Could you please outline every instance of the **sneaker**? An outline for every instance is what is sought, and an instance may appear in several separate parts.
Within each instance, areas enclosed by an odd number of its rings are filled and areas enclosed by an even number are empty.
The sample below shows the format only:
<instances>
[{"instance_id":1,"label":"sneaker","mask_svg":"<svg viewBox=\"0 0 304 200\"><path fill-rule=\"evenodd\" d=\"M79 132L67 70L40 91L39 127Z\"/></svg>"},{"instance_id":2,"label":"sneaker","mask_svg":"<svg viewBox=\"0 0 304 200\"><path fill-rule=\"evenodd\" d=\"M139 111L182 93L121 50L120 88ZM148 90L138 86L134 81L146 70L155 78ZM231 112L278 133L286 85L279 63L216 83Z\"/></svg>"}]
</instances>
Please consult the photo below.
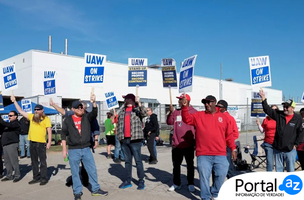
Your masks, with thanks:
<instances>
[{"instance_id":1,"label":"sneaker","mask_svg":"<svg viewBox=\"0 0 304 200\"><path fill-rule=\"evenodd\" d=\"M174 184L167 190L171 192L182 188L180 187L182 186L178 186Z\"/></svg>"},{"instance_id":2,"label":"sneaker","mask_svg":"<svg viewBox=\"0 0 304 200\"><path fill-rule=\"evenodd\" d=\"M10 181L14 179L12 178L4 177L6 178L1 179L3 180L0 180L4 182L5 181Z\"/></svg>"},{"instance_id":3,"label":"sneaker","mask_svg":"<svg viewBox=\"0 0 304 200\"><path fill-rule=\"evenodd\" d=\"M108 192L106 191L104 191L100 189L99 189L96 191L91 193L92 196L107 196L108 194Z\"/></svg>"},{"instance_id":4,"label":"sneaker","mask_svg":"<svg viewBox=\"0 0 304 200\"><path fill-rule=\"evenodd\" d=\"M20 156L20 159L26 158L26 156Z\"/></svg>"},{"instance_id":5,"label":"sneaker","mask_svg":"<svg viewBox=\"0 0 304 200\"><path fill-rule=\"evenodd\" d=\"M113 161L115 162L113 163L120 164L121 162L122 161L118 158L115 158Z\"/></svg>"},{"instance_id":6,"label":"sneaker","mask_svg":"<svg viewBox=\"0 0 304 200\"><path fill-rule=\"evenodd\" d=\"M34 179L29 182L27 183L29 184L33 184L41 182L39 181L41 180Z\"/></svg>"},{"instance_id":7,"label":"sneaker","mask_svg":"<svg viewBox=\"0 0 304 200\"><path fill-rule=\"evenodd\" d=\"M214 200L218 200L218 197L213 197L210 199Z\"/></svg>"},{"instance_id":8,"label":"sneaker","mask_svg":"<svg viewBox=\"0 0 304 200\"><path fill-rule=\"evenodd\" d=\"M137 190L143 190L145 187L144 181L140 181L138 185Z\"/></svg>"},{"instance_id":9,"label":"sneaker","mask_svg":"<svg viewBox=\"0 0 304 200\"><path fill-rule=\"evenodd\" d=\"M49 182L46 180L41 180L40 185L42 186L47 184Z\"/></svg>"},{"instance_id":10,"label":"sneaker","mask_svg":"<svg viewBox=\"0 0 304 200\"><path fill-rule=\"evenodd\" d=\"M5 176L3 174L0 174L0 179L1 179Z\"/></svg>"},{"instance_id":11,"label":"sneaker","mask_svg":"<svg viewBox=\"0 0 304 200\"><path fill-rule=\"evenodd\" d=\"M29 156L27 156L27 158L32 158Z\"/></svg>"},{"instance_id":12,"label":"sneaker","mask_svg":"<svg viewBox=\"0 0 304 200\"><path fill-rule=\"evenodd\" d=\"M20 178L16 178L12 181L15 183L20 181L22 179Z\"/></svg>"},{"instance_id":13,"label":"sneaker","mask_svg":"<svg viewBox=\"0 0 304 200\"><path fill-rule=\"evenodd\" d=\"M157 160L153 160L148 163L150 164L157 164Z\"/></svg>"},{"instance_id":14,"label":"sneaker","mask_svg":"<svg viewBox=\"0 0 304 200\"><path fill-rule=\"evenodd\" d=\"M195 192L195 190L194 185L188 185L188 188L189 192Z\"/></svg>"},{"instance_id":15,"label":"sneaker","mask_svg":"<svg viewBox=\"0 0 304 200\"><path fill-rule=\"evenodd\" d=\"M126 181L125 181L118 187L121 189L125 189L133 186L132 185L130 182Z\"/></svg>"},{"instance_id":16,"label":"sneaker","mask_svg":"<svg viewBox=\"0 0 304 200\"><path fill-rule=\"evenodd\" d=\"M82 191L80 194L74 194L74 200L81 200L81 196L83 195Z\"/></svg>"}]
</instances>

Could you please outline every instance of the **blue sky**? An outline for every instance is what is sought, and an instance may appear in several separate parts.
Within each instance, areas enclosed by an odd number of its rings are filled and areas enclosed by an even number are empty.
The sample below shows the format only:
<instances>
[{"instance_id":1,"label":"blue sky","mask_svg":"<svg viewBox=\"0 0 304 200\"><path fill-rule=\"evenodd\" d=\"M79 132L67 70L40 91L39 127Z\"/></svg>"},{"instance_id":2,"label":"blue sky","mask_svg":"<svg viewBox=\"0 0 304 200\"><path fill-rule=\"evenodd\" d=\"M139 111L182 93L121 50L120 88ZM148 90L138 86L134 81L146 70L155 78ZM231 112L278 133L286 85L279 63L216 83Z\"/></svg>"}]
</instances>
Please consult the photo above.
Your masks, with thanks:
<instances>
[{"instance_id":1,"label":"blue sky","mask_svg":"<svg viewBox=\"0 0 304 200\"><path fill-rule=\"evenodd\" d=\"M272 88L282 90L287 99L301 97L304 89L304 69L303 65L304 47L304 1L300 0L196 0L91 0L84 1L76 0L13 0L0 0L0 60L5 59L31 49L48 50L48 36L52 34L53 40L52 50L59 53L64 51L64 38L68 39L69 46L68 51L69 55L84 56L85 52L107 55L107 60L123 63L127 63L129 57L137 57L148 58L148 64L160 63L162 58L172 57L179 63L186 58L196 54L198 55L195 67L195 75L220 79L220 63L223 62L223 78L233 78L235 82L250 84L250 77L248 57L269 55L272 78ZM181 66L177 65L178 72Z\"/></svg>"}]
</instances>

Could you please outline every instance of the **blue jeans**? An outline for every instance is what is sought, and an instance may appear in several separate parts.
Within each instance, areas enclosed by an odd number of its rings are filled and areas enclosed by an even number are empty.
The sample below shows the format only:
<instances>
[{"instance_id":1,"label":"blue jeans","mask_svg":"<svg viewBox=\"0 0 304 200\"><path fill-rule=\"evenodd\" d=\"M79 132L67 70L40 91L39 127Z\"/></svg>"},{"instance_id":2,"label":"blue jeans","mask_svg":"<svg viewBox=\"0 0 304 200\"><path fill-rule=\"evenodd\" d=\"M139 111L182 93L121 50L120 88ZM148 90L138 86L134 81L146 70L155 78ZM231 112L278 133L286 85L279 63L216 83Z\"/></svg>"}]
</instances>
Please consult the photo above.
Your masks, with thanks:
<instances>
[{"instance_id":1,"label":"blue jeans","mask_svg":"<svg viewBox=\"0 0 304 200\"><path fill-rule=\"evenodd\" d=\"M278 150L274 148L273 149L275 160L275 166L276 172L283 172L284 170L284 161L286 164L286 171L289 172L294 172L295 168L296 154L296 149L291 150L293 151L287 152L283 152Z\"/></svg>"},{"instance_id":2,"label":"blue jeans","mask_svg":"<svg viewBox=\"0 0 304 200\"><path fill-rule=\"evenodd\" d=\"M270 144L266 142L264 142L261 146L264 148L266 155L267 171L273 171L274 161L274 157L273 146Z\"/></svg>"},{"instance_id":3,"label":"blue jeans","mask_svg":"<svg viewBox=\"0 0 304 200\"><path fill-rule=\"evenodd\" d=\"M131 182L132 176L132 157L133 155L136 163L137 173L139 180L139 181L143 181L144 176L144 172L143 165L141 157L141 149L142 143L141 141L137 142L131 142L130 138L126 138L122 140L122 149L124 153L125 159L125 164L126 174L127 176L126 181Z\"/></svg>"},{"instance_id":4,"label":"blue jeans","mask_svg":"<svg viewBox=\"0 0 304 200\"><path fill-rule=\"evenodd\" d=\"M125 160L123 152L121 146L120 142L117 137L117 135L115 135L115 147L114 154L114 158L117 159L120 157L121 160Z\"/></svg>"},{"instance_id":5,"label":"blue jeans","mask_svg":"<svg viewBox=\"0 0 304 200\"><path fill-rule=\"evenodd\" d=\"M227 154L226 158L227 156L227 160L229 164L228 172L227 173L227 177L228 179L233 177L237 175L235 168L235 167L231 158L231 150L227 145L226 150Z\"/></svg>"},{"instance_id":6,"label":"blue jeans","mask_svg":"<svg viewBox=\"0 0 304 200\"><path fill-rule=\"evenodd\" d=\"M229 164L227 160L226 156L198 156L197 159L197 166L199 174L200 183L201 197L202 200L210 200L212 196L213 197L218 197L218 194L221 187L225 180L228 170ZM214 180L212 185L210 188L210 178L212 170L214 171L215 177L214 175Z\"/></svg>"},{"instance_id":7,"label":"blue jeans","mask_svg":"<svg viewBox=\"0 0 304 200\"><path fill-rule=\"evenodd\" d=\"M92 192L94 192L100 189L100 185L98 183L98 178L95 163L90 147L86 147L88 148L80 149L72 149L68 150L69 158L69 162L72 175L73 185L73 193L75 194L79 194L81 193L83 188L79 175L79 166L81 159L87 172L89 177L89 181L92 187Z\"/></svg>"},{"instance_id":8,"label":"blue jeans","mask_svg":"<svg viewBox=\"0 0 304 200\"><path fill-rule=\"evenodd\" d=\"M158 141L154 140L154 154L157 161L157 153L156 146L157 142Z\"/></svg>"},{"instance_id":9,"label":"blue jeans","mask_svg":"<svg viewBox=\"0 0 304 200\"><path fill-rule=\"evenodd\" d=\"M29 158L30 154L30 144L28 138L27 140L28 136L29 135L20 135L19 138L20 141L19 146L21 153L20 151L20 156L25 156L25 143L27 147L27 151L26 156L28 156Z\"/></svg>"}]
</instances>

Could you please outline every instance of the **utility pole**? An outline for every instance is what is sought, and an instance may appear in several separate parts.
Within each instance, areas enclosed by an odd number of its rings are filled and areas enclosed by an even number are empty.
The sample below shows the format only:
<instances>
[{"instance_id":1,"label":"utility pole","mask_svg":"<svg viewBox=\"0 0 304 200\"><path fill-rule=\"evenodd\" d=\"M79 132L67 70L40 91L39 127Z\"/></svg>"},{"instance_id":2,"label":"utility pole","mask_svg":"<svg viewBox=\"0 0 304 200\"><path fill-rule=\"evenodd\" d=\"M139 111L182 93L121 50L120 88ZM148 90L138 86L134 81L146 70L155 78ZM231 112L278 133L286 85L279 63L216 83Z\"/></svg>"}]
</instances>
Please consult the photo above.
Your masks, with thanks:
<instances>
[{"instance_id":1,"label":"utility pole","mask_svg":"<svg viewBox=\"0 0 304 200\"><path fill-rule=\"evenodd\" d=\"M223 79L223 67L221 62L220 64L220 78L219 91L220 89L219 94L219 99L223 99L223 88L221 87L223 87L222 83Z\"/></svg>"}]
</instances>

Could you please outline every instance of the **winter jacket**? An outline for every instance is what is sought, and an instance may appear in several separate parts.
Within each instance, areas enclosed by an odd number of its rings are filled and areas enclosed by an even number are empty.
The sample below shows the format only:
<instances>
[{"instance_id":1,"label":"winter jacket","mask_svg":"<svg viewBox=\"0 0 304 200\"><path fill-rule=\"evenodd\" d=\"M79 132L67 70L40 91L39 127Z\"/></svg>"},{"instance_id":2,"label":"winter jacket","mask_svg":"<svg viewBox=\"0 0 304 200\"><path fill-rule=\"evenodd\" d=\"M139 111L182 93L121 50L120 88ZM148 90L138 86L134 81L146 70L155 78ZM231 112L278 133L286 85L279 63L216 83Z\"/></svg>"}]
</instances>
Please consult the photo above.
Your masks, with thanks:
<instances>
[{"instance_id":1,"label":"winter jacket","mask_svg":"<svg viewBox=\"0 0 304 200\"><path fill-rule=\"evenodd\" d=\"M188 125L182 121L181 110L182 109L177 109L167 116L167 124L170 125L174 125L173 130L172 142L172 146L176 148L185 148L194 147L195 145L195 130L194 126ZM189 106L189 113L192 114L197 112L198 111L191 106Z\"/></svg>"},{"instance_id":2,"label":"winter jacket","mask_svg":"<svg viewBox=\"0 0 304 200\"><path fill-rule=\"evenodd\" d=\"M294 149L295 144L296 146L302 143L304 134L303 129L303 121L302 117L298 114L294 113L294 115L288 123L286 125L286 118L284 112L279 110L273 110L268 104L266 98L262 103L263 109L266 114L274 120L276 121L276 130L274 140L272 145L276 149L283 152L289 152Z\"/></svg>"},{"instance_id":3,"label":"winter jacket","mask_svg":"<svg viewBox=\"0 0 304 200\"><path fill-rule=\"evenodd\" d=\"M0 116L0 125L2 134L1 139L2 137L2 145L4 146L15 143L19 143L19 138L20 130L20 124L18 120L17 119L11 122L5 122Z\"/></svg>"},{"instance_id":4,"label":"winter jacket","mask_svg":"<svg viewBox=\"0 0 304 200\"><path fill-rule=\"evenodd\" d=\"M159 126L157 118L157 115L153 113L151 115L147 117L144 130L145 138L150 130L151 133L154 133L157 138L159 135Z\"/></svg>"},{"instance_id":5,"label":"winter jacket","mask_svg":"<svg viewBox=\"0 0 304 200\"><path fill-rule=\"evenodd\" d=\"M92 111L83 115L82 114L81 123L81 134L79 134L79 132L76 127L73 120L72 116L67 116L63 123L61 136L62 140L66 140L69 149L80 149L88 147L90 147L91 143L90 144L91 136L91 123L97 116L97 107L93 107Z\"/></svg>"},{"instance_id":6,"label":"winter jacket","mask_svg":"<svg viewBox=\"0 0 304 200\"><path fill-rule=\"evenodd\" d=\"M142 129L143 129L142 122L142 118L146 116L146 112L144 106L140 106L142 107L134 107L132 110L130 118L131 136L131 140L142 140L144 137ZM117 119L117 128L116 126L117 133L117 137L119 141L123 140L124 138L124 129L125 117L126 107L124 107L119 113Z\"/></svg>"}]
</instances>

